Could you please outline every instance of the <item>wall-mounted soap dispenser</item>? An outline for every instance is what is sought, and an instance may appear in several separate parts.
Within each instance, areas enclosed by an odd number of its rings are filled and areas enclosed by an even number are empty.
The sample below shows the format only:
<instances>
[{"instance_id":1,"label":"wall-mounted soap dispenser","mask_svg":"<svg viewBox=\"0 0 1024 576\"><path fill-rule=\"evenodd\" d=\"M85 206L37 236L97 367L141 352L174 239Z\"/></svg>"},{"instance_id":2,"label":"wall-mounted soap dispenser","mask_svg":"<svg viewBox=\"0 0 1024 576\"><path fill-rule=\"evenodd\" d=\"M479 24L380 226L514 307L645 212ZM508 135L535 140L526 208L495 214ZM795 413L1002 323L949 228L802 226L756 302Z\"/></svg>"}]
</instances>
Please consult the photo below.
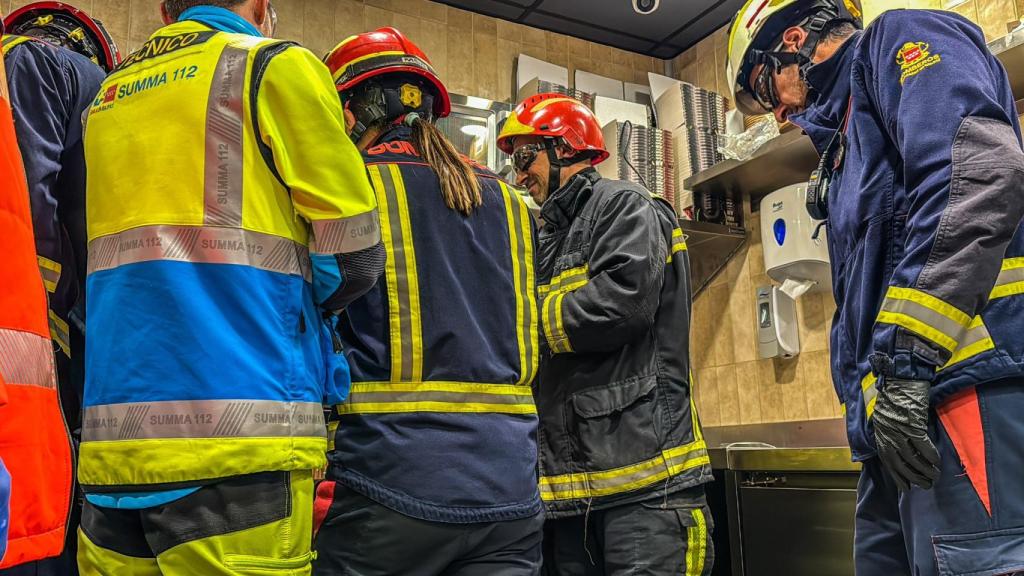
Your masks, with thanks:
<instances>
[{"instance_id":1,"label":"wall-mounted soap dispenser","mask_svg":"<svg viewBox=\"0 0 1024 576\"><path fill-rule=\"evenodd\" d=\"M800 352L799 334L795 300L782 291L779 287L771 286L757 287L756 292L759 354L760 358L791 358Z\"/></svg>"}]
</instances>

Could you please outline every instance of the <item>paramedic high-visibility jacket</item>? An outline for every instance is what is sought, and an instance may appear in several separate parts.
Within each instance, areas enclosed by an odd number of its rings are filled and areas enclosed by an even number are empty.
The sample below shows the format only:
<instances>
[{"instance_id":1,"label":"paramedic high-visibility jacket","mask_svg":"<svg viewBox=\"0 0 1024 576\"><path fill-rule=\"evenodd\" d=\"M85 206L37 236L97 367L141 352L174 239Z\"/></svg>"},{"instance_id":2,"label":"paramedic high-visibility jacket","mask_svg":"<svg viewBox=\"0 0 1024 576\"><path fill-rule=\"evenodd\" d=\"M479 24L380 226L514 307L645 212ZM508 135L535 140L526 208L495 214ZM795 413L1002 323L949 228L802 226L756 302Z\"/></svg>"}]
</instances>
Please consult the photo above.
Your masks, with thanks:
<instances>
[{"instance_id":1,"label":"paramedic high-visibility jacket","mask_svg":"<svg viewBox=\"0 0 1024 576\"><path fill-rule=\"evenodd\" d=\"M28 184L39 267L48 293L50 334L58 348L57 360L60 394L65 416L72 432L80 427L81 400L84 383L84 323L87 246L85 223L85 163L82 138L82 113L90 107L105 75L104 71L88 58L71 50L24 36L4 35L1 42L16 130Z\"/></svg>"},{"instance_id":2,"label":"paramedic high-visibility jacket","mask_svg":"<svg viewBox=\"0 0 1024 576\"><path fill-rule=\"evenodd\" d=\"M575 176L544 203L541 214L545 224L539 239L540 258L538 288L545 348L535 392L540 416L540 487L549 517L569 516L650 498L653 492L669 493L698 485L711 480L709 459L693 403L689 354L691 288L685 240L672 208L636 184L602 178L591 168Z\"/></svg>"},{"instance_id":3,"label":"paramedic high-visibility jacket","mask_svg":"<svg viewBox=\"0 0 1024 576\"><path fill-rule=\"evenodd\" d=\"M468 217L446 207L436 173L419 157L410 141L410 129L400 125L363 153L380 207L383 236L388 255L386 271L376 286L339 318L339 330L351 364L353 386L347 401L339 406L328 477L406 515L430 521L464 523L512 520L536 515L542 509L537 486L536 409L530 386L537 370L538 354L533 225L524 201L492 173L477 166L483 204Z\"/></svg>"},{"instance_id":4,"label":"paramedic high-visibility jacket","mask_svg":"<svg viewBox=\"0 0 1024 576\"><path fill-rule=\"evenodd\" d=\"M953 12L897 10L884 13L825 62L809 70L812 104L804 114L789 117L809 134L820 152L826 147L850 108L843 162L829 189L828 236L837 309L831 336L832 373L836 391L844 405L850 443L855 460L866 460L875 454L871 420L877 392L887 378L930 380L932 407L968 387L1024 374L1024 239L1020 226L1024 207L1024 162L1013 96L1003 67L986 47L981 29Z\"/></svg>"},{"instance_id":5,"label":"paramedic high-visibility jacket","mask_svg":"<svg viewBox=\"0 0 1024 576\"><path fill-rule=\"evenodd\" d=\"M7 547L0 568L58 555L63 548L72 488L71 446L58 400L53 350L49 335L46 294L37 264L28 191L6 91L0 92L0 231L0 253L2 257L0 268L0 430L0 458L10 475L0 472L0 532L7 531ZM0 87L4 87L0 68Z\"/></svg>"},{"instance_id":6,"label":"paramedic high-visibility jacket","mask_svg":"<svg viewBox=\"0 0 1024 576\"><path fill-rule=\"evenodd\" d=\"M334 346L323 314L339 310L372 286L383 267L376 203L360 157L343 132L343 114L328 71L313 54L294 44L216 31L199 22L183 21L160 29L106 79L87 116L85 145L88 174L87 218L89 241L87 324L89 338L79 479L87 493L162 490L240 474L317 468L325 463L326 436L321 402L341 400L348 383L344 356Z\"/></svg>"}]
</instances>

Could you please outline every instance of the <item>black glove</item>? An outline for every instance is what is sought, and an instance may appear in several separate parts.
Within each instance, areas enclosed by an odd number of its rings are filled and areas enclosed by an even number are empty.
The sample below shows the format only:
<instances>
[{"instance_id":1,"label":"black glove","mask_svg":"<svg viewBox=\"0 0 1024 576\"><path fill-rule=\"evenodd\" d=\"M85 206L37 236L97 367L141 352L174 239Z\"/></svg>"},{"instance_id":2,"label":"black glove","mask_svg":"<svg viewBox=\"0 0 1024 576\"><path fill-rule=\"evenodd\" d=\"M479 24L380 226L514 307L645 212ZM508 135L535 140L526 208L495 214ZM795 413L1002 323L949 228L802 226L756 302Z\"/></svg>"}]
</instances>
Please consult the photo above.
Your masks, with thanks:
<instances>
[{"instance_id":1,"label":"black glove","mask_svg":"<svg viewBox=\"0 0 1024 576\"><path fill-rule=\"evenodd\" d=\"M929 412L929 395L930 383L923 381L901 380L886 380L883 389L879 391L873 416L874 434L879 457L883 465L894 480L900 490L907 492L912 484L929 490L939 475L939 455L927 432Z\"/></svg>"}]
</instances>

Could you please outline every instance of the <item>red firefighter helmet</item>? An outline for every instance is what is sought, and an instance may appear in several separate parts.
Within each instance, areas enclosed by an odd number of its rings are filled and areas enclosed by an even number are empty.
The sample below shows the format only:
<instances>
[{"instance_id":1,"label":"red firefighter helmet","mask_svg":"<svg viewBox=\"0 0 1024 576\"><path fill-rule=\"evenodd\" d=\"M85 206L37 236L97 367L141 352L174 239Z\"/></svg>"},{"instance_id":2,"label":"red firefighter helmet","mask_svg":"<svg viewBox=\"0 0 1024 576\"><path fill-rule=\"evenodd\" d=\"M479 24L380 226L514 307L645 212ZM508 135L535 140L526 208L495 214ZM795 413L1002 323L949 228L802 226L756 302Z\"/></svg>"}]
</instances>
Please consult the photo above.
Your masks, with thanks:
<instances>
[{"instance_id":1,"label":"red firefighter helmet","mask_svg":"<svg viewBox=\"0 0 1024 576\"><path fill-rule=\"evenodd\" d=\"M423 51L403 35L398 29L385 27L374 31L348 37L337 45L324 59L333 76L338 92L346 91L372 77L395 73L409 73L422 77L435 89L436 94L433 100L433 111L436 118L446 117L450 112L450 98L447 90L439 78Z\"/></svg>"},{"instance_id":2,"label":"red firefighter helmet","mask_svg":"<svg viewBox=\"0 0 1024 576\"><path fill-rule=\"evenodd\" d=\"M498 137L497 146L507 154L512 154L514 138L518 136L530 135L555 138L562 138L565 143L576 151L583 152L592 151L597 153L591 159L591 164L596 165L608 158L609 154L605 147L602 130L593 112L580 101L561 94L553 93L542 93L530 97L518 104L505 123Z\"/></svg>"},{"instance_id":3,"label":"red firefighter helmet","mask_svg":"<svg viewBox=\"0 0 1024 576\"><path fill-rule=\"evenodd\" d=\"M6 33L34 37L65 47L88 57L108 72L112 71L121 61L121 56L115 43L100 21L94 19L81 10L63 2L43 1L26 5L12 12L3 21Z\"/></svg>"}]
</instances>

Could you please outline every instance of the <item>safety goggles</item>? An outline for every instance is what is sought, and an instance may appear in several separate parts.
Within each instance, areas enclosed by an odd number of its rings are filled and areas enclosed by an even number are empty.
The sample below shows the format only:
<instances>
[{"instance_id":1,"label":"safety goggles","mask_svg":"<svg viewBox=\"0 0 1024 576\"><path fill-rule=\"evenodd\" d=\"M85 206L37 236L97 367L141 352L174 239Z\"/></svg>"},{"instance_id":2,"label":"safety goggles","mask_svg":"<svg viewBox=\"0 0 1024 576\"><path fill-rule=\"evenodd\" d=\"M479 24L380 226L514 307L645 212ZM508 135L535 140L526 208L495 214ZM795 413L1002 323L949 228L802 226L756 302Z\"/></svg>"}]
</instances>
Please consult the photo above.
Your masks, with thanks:
<instances>
[{"instance_id":1,"label":"safety goggles","mask_svg":"<svg viewBox=\"0 0 1024 576\"><path fill-rule=\"evenodd\" d=\"M770 112L780 105L775 80L775 75L787 66L805 62L799 53L777 51L752 51L751 58L751 69L758 64L762 65L756 77L752 78L750 83L751 93L754 99L766 112Z\"/></svg>"},{"instance_id":2,"label":"safety goggles","mask_svg":"<svg viewBox=\"0 0 1024 576\"><path fill-rule=\"evenodd\" d=\"M513 166L517 172L524 172L529 169L539 153L545 149L544 145L539 143L524 145L514 150L512 156L512 160Z\"/></svg>"}]
</instances>

